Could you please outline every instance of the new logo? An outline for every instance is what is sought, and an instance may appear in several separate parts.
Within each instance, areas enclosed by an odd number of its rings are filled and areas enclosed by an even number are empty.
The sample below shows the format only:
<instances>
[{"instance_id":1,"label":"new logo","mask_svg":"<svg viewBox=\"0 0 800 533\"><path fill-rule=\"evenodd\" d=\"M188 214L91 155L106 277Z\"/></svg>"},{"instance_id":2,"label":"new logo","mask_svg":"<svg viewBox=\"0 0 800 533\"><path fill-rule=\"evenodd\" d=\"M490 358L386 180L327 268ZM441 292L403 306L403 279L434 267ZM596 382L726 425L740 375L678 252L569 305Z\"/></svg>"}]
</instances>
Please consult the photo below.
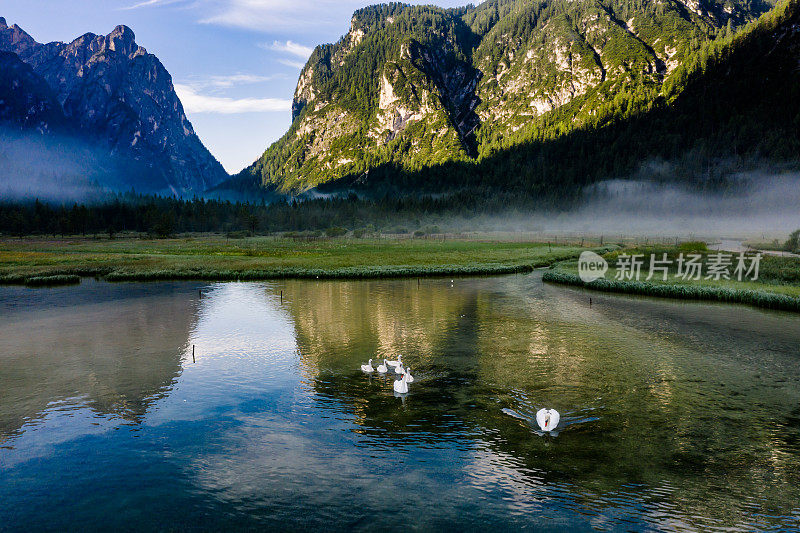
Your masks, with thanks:
<instances>
[{"instance_id":1,"label":"new logo","mask_svg":"<svg viewBox=\"0 0 800 533\"><path fill-rule=\"evenodd\" d=\"M608 269L608 264L604 258L591 251L583 251L579 258L578 269L580 279L586 283L588 283L597 279L604 277Z\"/></svg>"}]
</instances>

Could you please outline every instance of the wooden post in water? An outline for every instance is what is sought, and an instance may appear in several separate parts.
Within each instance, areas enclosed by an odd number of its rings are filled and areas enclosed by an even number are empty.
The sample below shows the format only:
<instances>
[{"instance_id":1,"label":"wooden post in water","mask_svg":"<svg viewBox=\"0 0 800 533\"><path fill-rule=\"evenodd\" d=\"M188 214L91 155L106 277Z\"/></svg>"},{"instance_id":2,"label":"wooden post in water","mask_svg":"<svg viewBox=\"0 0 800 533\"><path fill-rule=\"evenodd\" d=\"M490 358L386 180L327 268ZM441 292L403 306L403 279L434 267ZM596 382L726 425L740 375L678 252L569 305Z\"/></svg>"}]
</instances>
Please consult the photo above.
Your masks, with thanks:
<instances>
[{"instance_id":1,"label":"wooden post in water","mask_svg":"<svg viewBox=\"0 0 800 533\"><path fill-rule=\"evenodd\" d=\"M281 289L280 294L280 299L282 305L283 302L283 292Z\"/></svg>"},{"instance_id":2,"label":"wooden post in water","mask_svg":"<svg viewBox=\"0 0 800 533\"><path fill-rule=\"evenodd\" d=\"M193 363L195 363L196 362L195 357L195 345L192 346L192 351Z\"/></svg>"},{"instance_id":3,"label":"wooden post in water","mask_svg":"<svg viewBox=\"0 0 800 533\"><path fill-rule=\"evenodd\" d=\"M592 306L592 299L590 296L589 303L591 309Z\"/></svg>"}]
</instances>

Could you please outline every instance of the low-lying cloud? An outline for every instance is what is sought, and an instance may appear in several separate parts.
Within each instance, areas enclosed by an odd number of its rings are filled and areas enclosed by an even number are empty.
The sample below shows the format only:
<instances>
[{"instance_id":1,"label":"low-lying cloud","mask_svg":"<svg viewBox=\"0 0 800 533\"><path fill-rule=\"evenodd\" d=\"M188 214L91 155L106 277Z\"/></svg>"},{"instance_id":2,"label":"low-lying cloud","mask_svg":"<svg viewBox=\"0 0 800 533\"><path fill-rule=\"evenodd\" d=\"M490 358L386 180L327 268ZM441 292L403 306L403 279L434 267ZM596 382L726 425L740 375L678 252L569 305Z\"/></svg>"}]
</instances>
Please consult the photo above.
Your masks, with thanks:
<instances>
[{"instance_id":1,"label":"low-lying cloud","mask_svg":"<svg viewBox=\"0 0 800 533\"><path fill-rule=\"evenodd\" d=\"M273 112L289 112L291 108L291 100L274 98L235 98L203 94L199 93L193 86L182 84L175 84L175 89L187 113L206 113L229 114Z\"/></svg>"}]
</instances>

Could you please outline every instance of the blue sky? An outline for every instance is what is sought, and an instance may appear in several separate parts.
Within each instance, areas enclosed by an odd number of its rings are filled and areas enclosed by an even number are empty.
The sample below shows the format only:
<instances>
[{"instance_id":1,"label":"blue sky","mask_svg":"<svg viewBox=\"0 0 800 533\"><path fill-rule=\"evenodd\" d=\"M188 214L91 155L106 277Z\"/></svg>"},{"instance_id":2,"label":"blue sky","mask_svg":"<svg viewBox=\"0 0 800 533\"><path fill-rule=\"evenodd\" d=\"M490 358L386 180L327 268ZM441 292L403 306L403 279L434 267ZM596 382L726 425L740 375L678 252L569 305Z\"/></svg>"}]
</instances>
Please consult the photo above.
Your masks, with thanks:
<instances>
[{"instance_id":1,"label":"blue sky","mask_svg":"<svg viewBox=\"0 0 800 533\"><path fill-rule=\"evenodd\" d=\"M138 44L157 55L170 72L188 115L201 139L229 172L237 172L257 158L267 146L279 138L289 128L291 99L300 69L316 44L334 42L349 29L350 18L354 10L377 2L343 0L76 0L0 0L0 15L6 18L9 25L16 23L40 42L69 41L87 32L107 34L119 23L133 28ZM447 7L465 5L466 1L429 1L407 3L435 4Z\"/></svg>"}]
</instances>

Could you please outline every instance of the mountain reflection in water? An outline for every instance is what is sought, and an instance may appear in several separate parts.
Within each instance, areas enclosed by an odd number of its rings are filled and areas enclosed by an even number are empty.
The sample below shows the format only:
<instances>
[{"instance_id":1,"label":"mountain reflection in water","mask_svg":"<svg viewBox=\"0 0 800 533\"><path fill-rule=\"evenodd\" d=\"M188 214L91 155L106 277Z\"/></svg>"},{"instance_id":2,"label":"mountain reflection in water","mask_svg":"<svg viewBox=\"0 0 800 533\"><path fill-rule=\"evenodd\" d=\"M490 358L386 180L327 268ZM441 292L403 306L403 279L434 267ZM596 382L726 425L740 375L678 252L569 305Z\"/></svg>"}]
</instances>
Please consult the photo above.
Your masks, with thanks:
<instances>
[{"instance_id":1,"label":"mountain reflection in water","mask_svg":"<svg viewBox=\"0 0 800 533\"><path fill-rule=\"evenodd\" d=\"M381 519L380 528L471 526L559 528L800 527L800 323L795 315L730 306L594 294L590 309L587 292L544 285L535 274L492 278L313 282L105 284L85 281L80 287L42 290L0 287L0 500L0 520L12 527L76 528L99 521L113 528L137 519L142 528L326 527L334 529L374 529L388 506L404 520ZM363 375L358 366L368 360L394 359L400 353L416 377L407 398L394 397L390 376ZM538 434L533 414L544 405L560 410L563 419L558 436Z\"/></svg>"}]
</instances>

